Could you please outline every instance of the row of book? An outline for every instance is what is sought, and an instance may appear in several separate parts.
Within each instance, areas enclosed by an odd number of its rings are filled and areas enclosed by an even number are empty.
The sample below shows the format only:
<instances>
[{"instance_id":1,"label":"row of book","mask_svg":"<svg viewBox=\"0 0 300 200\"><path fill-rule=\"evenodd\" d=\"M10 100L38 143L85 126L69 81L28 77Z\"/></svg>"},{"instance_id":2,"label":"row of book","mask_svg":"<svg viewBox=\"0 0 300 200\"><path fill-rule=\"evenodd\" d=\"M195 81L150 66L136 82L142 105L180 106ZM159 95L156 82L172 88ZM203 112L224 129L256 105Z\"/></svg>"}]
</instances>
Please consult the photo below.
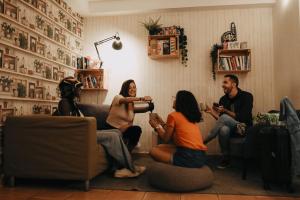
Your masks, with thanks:
<instances>
[{"instance_id":1,"label":"row of book","mask_svg":"<svg viewBox=\"0 0 300 200\"><path fill-rule=\"evenodd\" d=\"M82 73L78 78L80 82L84 83L83 84L83 87L86 89L103 88L103 79L101 77L97 77L92 75L83 76Z\"/></svg>"},{"instance_id":2,"label":"row of book","mask_svg":"<svg viewBox=\"0 0 300 200\"><path fill-rule=\"evenodd\" d=\"M77 57L77 69L87 69L90 64L90 60L88 58L84 57Z\"/></svg>"},{"instance_id":3,"label":"row of book","mask_svg":"<svg viewBox=\"0 0 300 200\"><path fill-rule=\"evenodd\" d=\"M150 48L151 54L158 55L173 55L177 53L177 44L176 37L170 37L170 39L162 39L156 40L158 39L152 39L150 42Z\"/></svg>"},{"instance_id":4,"label":"row of book","mask_svg":"<svg viewBox=\"0 0 300 200\"><path fill-rule=\"evenodd\" d=\"M249 70L251 69L251 65L249 56L227 56L223 55L225 56L220 56L219 61L219 70Z\"/></svg>"}]
</instances>

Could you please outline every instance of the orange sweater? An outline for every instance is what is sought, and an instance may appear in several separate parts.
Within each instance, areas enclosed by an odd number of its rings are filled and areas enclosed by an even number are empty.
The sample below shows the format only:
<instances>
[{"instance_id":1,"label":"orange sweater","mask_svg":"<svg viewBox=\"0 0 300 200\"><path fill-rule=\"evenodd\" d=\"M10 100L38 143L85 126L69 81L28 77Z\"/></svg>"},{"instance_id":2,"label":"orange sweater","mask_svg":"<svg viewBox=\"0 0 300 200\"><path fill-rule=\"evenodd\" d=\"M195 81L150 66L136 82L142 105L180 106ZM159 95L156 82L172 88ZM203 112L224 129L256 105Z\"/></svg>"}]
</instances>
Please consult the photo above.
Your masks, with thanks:
<instances>
[{"instance_id":1,"label":"orange sweater","mask_svg":"<svg viewBox=\"0 0 300 200\"><path fill-rule=\"evenodd\" d=\"M174 127L173 140L176 146L181 147L190 148L188 149L202 150L206 151L207 147L203 144L203 140L202 135L199 128L196 123L192 123L187 120L187 119L182 113L178 112L173 112L168 115L167 124L169 126Z\"/></svg>"}]
</instances>

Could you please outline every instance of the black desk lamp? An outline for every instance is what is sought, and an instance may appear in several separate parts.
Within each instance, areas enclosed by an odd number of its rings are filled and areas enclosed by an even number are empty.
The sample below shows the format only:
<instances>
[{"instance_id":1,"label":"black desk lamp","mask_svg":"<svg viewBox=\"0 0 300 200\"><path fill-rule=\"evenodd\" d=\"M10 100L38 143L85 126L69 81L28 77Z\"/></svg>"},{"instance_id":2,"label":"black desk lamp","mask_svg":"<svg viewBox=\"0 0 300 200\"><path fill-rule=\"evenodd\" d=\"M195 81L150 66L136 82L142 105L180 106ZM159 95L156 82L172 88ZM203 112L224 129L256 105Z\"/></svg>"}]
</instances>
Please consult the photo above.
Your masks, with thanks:
<instances>
[{"instance_id":1,"label":"black desk lamp","mask_svg":"<svg viewBox=\"0 0 300 200\"><path fill-rule=\"evenodd\" d=\"M115 39L115 40L112 45L112 48L116 50L118 50L122 49L122 41L121 43L118 31L114 36L107 38L97 42L94 42L94 43L97 53L100 63L100 68L101 68L103 63L100 57L99 52L97 46L104 43L109 41Z\"/></svg>"}]
</instances>

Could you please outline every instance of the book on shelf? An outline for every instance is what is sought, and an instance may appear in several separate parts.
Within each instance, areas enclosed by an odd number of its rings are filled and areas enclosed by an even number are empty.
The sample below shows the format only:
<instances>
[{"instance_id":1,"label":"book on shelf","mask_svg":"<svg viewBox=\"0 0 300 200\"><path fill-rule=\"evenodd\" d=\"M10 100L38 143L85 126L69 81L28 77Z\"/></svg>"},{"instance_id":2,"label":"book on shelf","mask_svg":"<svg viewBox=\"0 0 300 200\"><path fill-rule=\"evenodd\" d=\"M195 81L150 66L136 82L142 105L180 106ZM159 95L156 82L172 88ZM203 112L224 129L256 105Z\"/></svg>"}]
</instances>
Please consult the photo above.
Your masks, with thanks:
<instances>
[{"instance_id":1,"label":"book on shelf","mask_svg":"<svg viewBox=\"0 0 300 200\"><path fill-rule=\"evenodd\" d=\"M235 71L250 70L250 60L248 55L246 56L229 56L223 55L219 57L219 67L218 65L219 70L226 70L231 71L229 70Z\"/></svg>"}]
</instances>

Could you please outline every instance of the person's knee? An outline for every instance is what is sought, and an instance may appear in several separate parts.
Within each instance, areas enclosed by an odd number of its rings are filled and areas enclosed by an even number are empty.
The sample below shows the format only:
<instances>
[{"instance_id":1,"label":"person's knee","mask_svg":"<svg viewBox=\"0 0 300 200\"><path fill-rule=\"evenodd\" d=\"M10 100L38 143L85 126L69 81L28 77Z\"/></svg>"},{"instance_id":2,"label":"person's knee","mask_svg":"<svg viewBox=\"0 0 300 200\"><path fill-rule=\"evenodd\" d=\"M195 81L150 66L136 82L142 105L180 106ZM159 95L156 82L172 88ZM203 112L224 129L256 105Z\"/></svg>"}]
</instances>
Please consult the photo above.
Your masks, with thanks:
<instances>
[{"instance_id":1,"label":"person's knee","mask_svg":"<svg viewBox=\"0 0 300 200\"><path fill-rule=\"evenodd\" d=\"M142 130L140 126L132 126L132 129L135 133L140 134L142 133Z\"/></svg>"},{"instance_id":2,"label":"person's knee","mask_svg":"<svg viewBox=\"0 0 300 200\"><path fill-rule=\"evenodd\" d=\"M157 153L159 150L159 148L157 147L153 147L150 151L150 156L154 158L156 157Z\"/></svg>"},{"instance_id":3,"label":"person's knee","mask_svg":"<svg viewBox=\"0 0 300 200\"><path fill-rule=\"evenodd\" d=\"M230 120L233 118L227 114L222 114L219 118L219 120L224 121Z\"/></svg>"},{"instance_id":4,"label":"person's knee","mask_svg":"<svg viewBox=\"0 0 300 200\"><path fill-rule=\"evenodd\" d=\"M230 135L230 128L227 126L223 126L220 128L219 135L222 137L226 137Z\"/></svg>"}]
</instances>

